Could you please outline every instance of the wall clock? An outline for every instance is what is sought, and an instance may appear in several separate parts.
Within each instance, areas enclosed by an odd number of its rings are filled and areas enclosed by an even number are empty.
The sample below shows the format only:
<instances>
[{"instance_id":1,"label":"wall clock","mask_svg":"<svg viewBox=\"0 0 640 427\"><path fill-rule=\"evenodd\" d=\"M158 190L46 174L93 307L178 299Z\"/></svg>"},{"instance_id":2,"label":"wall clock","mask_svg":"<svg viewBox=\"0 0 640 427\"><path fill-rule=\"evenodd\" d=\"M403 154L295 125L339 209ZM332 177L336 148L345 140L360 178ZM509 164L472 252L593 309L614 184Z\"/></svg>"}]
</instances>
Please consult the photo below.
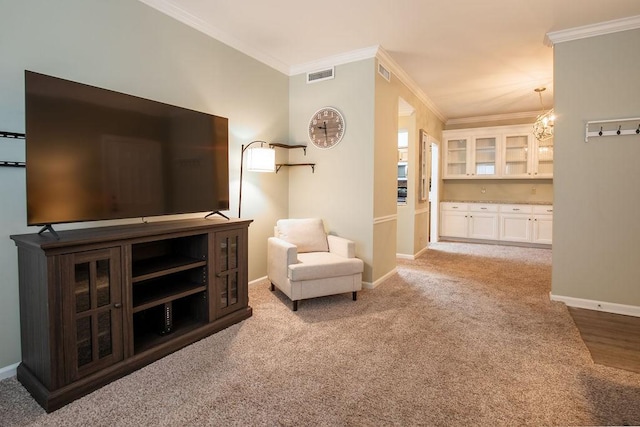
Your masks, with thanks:
<instances>
[{"instance_id":1,"label":"wall clock","mask_svg":"<svg viewBox=\"0 0 640 427\"><path fill-rule=\"evenodd\" d=\"M332 107L323 107L313 114L309 122L308 132L309 138L313 145L319 148L324 149L332 148L340 142L344 136L346 123L343 116L338 110Z\"/></svg>"}]
</instances>

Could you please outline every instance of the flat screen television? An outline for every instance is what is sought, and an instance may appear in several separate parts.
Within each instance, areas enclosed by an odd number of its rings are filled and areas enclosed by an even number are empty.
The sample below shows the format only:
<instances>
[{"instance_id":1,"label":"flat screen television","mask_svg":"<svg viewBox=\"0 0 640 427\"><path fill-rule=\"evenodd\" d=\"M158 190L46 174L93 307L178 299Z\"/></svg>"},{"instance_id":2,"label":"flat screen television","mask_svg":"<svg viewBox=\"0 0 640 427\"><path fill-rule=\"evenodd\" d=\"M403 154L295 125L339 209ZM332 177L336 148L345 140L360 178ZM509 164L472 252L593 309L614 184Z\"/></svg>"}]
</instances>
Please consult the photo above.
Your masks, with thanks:
<instances>
[{"instance_id":1,"label":"flat screen television","mask_svg":"<svg viewBox=\"0 0 640 427\"><path fill-rule=\"evenodd\" d=\"M27 224L48 226L59 223L117 219L227 210L229 206L228 119L196 111L25 70Z\"/></svg>"}]
</instances>

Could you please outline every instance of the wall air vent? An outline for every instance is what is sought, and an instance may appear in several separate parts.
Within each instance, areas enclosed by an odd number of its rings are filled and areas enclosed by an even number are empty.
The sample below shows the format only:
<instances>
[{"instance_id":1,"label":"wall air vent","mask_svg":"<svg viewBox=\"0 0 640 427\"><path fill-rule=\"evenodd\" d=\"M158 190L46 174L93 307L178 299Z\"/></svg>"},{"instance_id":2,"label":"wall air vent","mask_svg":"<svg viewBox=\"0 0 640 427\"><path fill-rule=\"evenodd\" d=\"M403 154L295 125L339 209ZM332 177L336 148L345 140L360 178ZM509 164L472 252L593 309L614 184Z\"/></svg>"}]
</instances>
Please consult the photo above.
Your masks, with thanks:
<instances>
[{"instance_id":1,"label":"wall air vent","mask_svg":"<svg viewBox=\"0 0 640 427\"><path fill-rule=\"evenodd\" d=\"M390 80L391 72L380 63L378 65L378 73L386 80L390 82Z\"/></svg>"},{"instance_id":2,"label":"wall air vent","mask_svg":"<svg viewBox=\"0 0 640 427\"><path fill-rule=\"evenodd\" d=\"M334 78L334 67L318 71L312 72L307 73L307 83L313 83Z\"/></svg>"}]
</instances>

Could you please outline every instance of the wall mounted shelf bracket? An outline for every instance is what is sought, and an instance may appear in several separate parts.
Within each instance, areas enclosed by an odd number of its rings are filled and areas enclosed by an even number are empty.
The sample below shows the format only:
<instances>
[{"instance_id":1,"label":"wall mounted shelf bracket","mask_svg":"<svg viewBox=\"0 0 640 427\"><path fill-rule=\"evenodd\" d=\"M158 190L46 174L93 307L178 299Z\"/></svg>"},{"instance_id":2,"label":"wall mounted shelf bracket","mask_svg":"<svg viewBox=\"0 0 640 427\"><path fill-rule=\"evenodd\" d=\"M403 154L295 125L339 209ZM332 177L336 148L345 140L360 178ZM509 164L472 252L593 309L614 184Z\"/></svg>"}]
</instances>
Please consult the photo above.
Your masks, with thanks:
<instances>
[{"instance_id":1,"label":"wall mounted shelf bracket","mask_svg":"<svg viewBox=\"0 0 640 427\"><path fill-rule=\"evenodd\" d=\"M293 164L276 164L276 173L284 166L288 167L299 166L310 166L313 174L315 171L315 163L297 163Z\"/></svg>"},{"instance_id":2,"label":"wall mounted shelf bracket","mask_svg":"<svg viewBox=\"0 0 640 427\"><path fill-rule=\"evenodd\" d=\"M306 150L307 146L302 144L296 145L290 145L278 143L270 143L269 146L272 147L276 147L280 148L291 149L301 148L304 150L304 154L306 157ZM288 163L284 164L276 164L276 173L284 166L288 167L297 166L310 166L312 169L312 173L316 172L315 171L315 163L295 163L293 164Z\"/></svg>"}]
</instances>

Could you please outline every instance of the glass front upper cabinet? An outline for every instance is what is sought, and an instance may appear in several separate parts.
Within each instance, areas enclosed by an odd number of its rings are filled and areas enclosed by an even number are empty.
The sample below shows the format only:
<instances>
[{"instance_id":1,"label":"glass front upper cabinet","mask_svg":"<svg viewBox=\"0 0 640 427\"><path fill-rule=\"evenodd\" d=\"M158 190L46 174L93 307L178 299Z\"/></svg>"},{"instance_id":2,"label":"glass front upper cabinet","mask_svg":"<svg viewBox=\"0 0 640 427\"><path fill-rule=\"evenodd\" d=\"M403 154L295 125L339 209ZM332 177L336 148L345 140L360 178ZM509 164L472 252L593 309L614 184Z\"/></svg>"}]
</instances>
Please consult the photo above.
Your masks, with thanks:
<instances>
[{"instance_id":1,"label":"glass front upper cabinet","mask_svg":"<svg viewBox=\"0 0 640 427\"><path fill-rule=\"evenodd\" d=\"M497 143L497 137L479 137L475 139L473 171L474 176L484 176L488 177L495 176L497 172L496 165Z\"/></svg>"},{"instance_id":2,"label":"glass front upper cabinet","mask_svg":"<svg viewBox=\"0 0 640 427\"><path fill-rule=\"evenodd\" d=\"M530 136L526 135L507 135L505 138L504 161L503 176L514 177L528 177L530 166Z\"/></svg>"},{"instance_id":3,"label":"glass front upper cabinet","mask_svg":"<svg viewBox=\"0 0 640 427\"><path fill-rule=\"evenodd\" d=\"M469 173L468 164L469 140L465 138L461 139L451 139L447 141L446 154L445 177L466 177Z\"/></svg>"},{"instance_id":4,"label":"glass front upper cabinet","mask_svg":"<svg viewBox=\"0 0 640 427\"><path fill-rule=\"evenodd\" d=\"M553 143L553 138L551 138L546 140L537 142L536 159L535 172L537 177L552 177L553 175L554 150Z\"/></svg>"}]
</instances>

